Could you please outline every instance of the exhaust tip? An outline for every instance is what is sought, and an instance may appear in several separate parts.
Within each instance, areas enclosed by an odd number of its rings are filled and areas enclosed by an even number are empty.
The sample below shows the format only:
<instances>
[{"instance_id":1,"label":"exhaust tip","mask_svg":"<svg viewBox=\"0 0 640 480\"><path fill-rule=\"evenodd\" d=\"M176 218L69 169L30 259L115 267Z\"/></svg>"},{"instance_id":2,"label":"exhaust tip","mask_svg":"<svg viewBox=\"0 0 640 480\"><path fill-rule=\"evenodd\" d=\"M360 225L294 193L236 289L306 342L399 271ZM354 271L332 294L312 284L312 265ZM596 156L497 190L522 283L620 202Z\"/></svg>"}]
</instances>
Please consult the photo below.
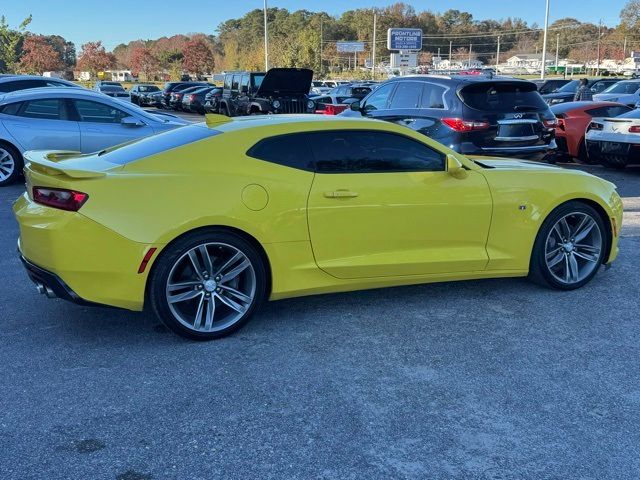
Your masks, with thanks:
<instances>
[{"instance_id":1,"label":"exhaust tip","mask_svg":"<svg viewBox=\"0 0 640 480\"><path fill-rule=\"evenodd\" d=\"M47 298L57 298L57 296L52 289L47 286L45 286L45 294Z\"/></svg>"},{"instance_id":2,"label":"exhaust tip","mask_svg":"<svg viewBox=\"0 0 640 480\"><path fill-rule=\"evenodd\" d=\"M39 294L45 294L46 292L46 290L43 284L39 283L36 283L36 287Z\"/></svg>"}]
</instances>

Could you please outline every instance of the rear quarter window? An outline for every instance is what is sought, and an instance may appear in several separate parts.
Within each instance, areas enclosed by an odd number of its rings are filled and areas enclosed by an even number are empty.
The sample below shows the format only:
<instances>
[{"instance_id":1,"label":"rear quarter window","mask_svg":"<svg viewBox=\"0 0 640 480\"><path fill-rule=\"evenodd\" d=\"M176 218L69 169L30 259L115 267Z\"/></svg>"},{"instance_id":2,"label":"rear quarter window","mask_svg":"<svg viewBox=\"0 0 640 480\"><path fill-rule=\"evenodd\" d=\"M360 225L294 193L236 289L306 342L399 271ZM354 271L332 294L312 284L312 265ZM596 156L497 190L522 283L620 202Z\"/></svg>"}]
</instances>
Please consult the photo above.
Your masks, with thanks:
<instances>
[{"instance_id":1,"label":"rear quarter window","mask_svg":"<svg viewBox=\"0 0 640 480\"><path fill-rule=\"evenodd\" d=\"M536 85L530 82L478 82L465 86L460 90L459 95L464 104L470 108L488 112L509 112L531 110L546 110L548 107L537 90Z\"/></svg>"}]
</instances>

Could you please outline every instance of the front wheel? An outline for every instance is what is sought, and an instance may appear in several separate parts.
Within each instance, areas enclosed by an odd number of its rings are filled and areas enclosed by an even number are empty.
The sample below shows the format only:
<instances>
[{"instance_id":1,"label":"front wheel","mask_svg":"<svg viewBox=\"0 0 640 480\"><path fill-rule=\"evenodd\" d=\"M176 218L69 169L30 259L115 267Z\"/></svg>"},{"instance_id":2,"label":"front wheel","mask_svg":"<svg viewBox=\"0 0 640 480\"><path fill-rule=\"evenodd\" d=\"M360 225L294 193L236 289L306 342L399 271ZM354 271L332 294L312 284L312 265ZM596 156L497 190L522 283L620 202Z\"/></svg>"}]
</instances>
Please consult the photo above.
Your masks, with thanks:
<instances>
[{"instance_id":1,"label":"front wheel","mask_svg":"<svg viewBox=\"0 0 640 480\"><path fill-rule=\"evenodd\" d=\"M530 269L530 278L535 282L563 290L570 290L578 288L589 282L596 274L603 261L607 245L605 226L599 214L590 206L580 202L568 202L554 210L544 222L540 229L533 248Z\"/></svg>"},{"instance_id":2,"label":"front wheel","mask_svg":"<svg viewBox=\"0 0 640 480\"><path fill-rule=\"evenodd\" d=\"M157 316L174 332L184 337L197 340L208 340L227 336L240 328L249 320L255 309L266 297L267 278L265 266L260 255L252 244L235 233L218 230L211 230L190 235L180 240L163 252L152 272L149 290L150 303Z\"/></svg>"}]
</instances>

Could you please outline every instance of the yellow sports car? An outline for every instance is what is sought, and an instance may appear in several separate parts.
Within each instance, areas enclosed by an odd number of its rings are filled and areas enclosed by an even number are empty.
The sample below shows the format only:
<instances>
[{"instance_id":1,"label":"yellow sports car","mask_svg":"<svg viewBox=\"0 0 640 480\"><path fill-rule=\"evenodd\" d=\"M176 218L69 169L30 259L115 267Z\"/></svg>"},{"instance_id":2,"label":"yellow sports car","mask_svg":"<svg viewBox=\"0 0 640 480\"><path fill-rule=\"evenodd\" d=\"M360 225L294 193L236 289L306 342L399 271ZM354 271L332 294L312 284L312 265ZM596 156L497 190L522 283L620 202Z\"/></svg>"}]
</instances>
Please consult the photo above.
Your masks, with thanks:
<instances>
[{"instance_id":1,"label":"yellow sports car","mask_svg":"<svg viewBox=\"0 0 640 480\"><path fill-rule=\"evenodd\" d=\"M242 327L264 299L430 282L529 275L535 281L568 291L589 282L602 264L608 264L616 258L623 206L613 184L591 175L547 165L506 159L467 158L403 126L371 120L314 116L268 116L233 119L211 115L205 123L182 128L89 155L67 152L30 151L25 155L27 191L13 207L20 226L19 248L25 267L41 292L85 304L103 304L137 311L149 306L170 329L192 339L209 339L224 336Z\"/></svg>"}]
</instances>

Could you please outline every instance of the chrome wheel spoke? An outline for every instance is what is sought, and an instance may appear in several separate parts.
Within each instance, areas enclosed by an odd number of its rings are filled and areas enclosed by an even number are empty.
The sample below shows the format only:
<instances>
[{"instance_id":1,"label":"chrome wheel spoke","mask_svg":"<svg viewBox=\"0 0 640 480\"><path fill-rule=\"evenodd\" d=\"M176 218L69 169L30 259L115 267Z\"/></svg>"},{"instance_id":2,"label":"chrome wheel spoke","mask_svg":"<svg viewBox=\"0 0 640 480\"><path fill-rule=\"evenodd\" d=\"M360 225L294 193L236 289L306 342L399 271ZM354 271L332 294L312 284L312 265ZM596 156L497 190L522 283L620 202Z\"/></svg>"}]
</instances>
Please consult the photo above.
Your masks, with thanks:
<instances>
[{"instance_id":1,"label":"chrome wheel spoke","mask_svg":"<svg viewBox=\"0 0 640 480\"><path fill-rule=\"evenodd\" d=\"M205 316L205 330L210 330L213 324L215 313L215 298L216 297L212 296L207 298L207 304Z\"/></svg>"},{"instance_id":2,"label":"chrome wheel spoke","mask_svg":"<svg viewBox=\"0 0 640 480\"><path fill-rule=\"evenodd\" d=\"M218 293L217 295L216 293L217 298L224 304L230 308L240 313L244 313L246 311L246 307L238 303L230 298L226 295Z\"/></svg>"},{"instance_id":3,"label":"chrome wheel spoke","mask_svg":"<svg viewBox=\"0 0 640 480\"><path fill-rule=\"evenodd\" d=\"M244 257L241 263L228 272L223 274L221 281L223 283L227 282L235 278L247 268L251 265L248 259Z\"/></svg>"},{"instance_id":4,"label":"chrome wheel spoke","mask_svg":"<svg viewBox=\"0 0 640 480\"><path fill-rule=\"evenodd\" d=\"M195 250L190 250L188 253L189 258L193 269L195 274L200 280L204 280L204 278L202 274L203 270L203 266L201 265L196 253Z\"/></svg>"},{"instance_id":5,"label":"chrome wheel spoke","mask_svg":"<svg viewBox=\"0 0 640 480\"><path fill-rule=\"evenodd\" d=\"M197 308L196 313L194 319L194 323L193 325L195 329L199 329L201 324L202 315L204 303L206 302L205 296L201 295Z\"/></svg>"},{"instance_id":6,"label":"chrome wheel spoke","mask_svg":"<svg viewBox=\"0 0 640 480\"><path fill-rule=\"evenodd\" d=\"M213 271L212 261L206 246L203 245L199 247L199 251L203 259L204 263L204 268L207 273L207 274L212 275Z\"/></svg>"},{"instance_id":7,"label":"chrome wheel spoke","mask_svg":"<svg viewBox=\"0 0 640 480\"><path fill-rule=\"evenodd\" d=\"M192 289L197 286L201 284L201 282L197 281L188 281L186 282L176 283L172 284L168 284L167 289L170 292L174 292L178 290L182 290L188 288Z\"/></svg>"},{"instance_id":8,"label":"chrome wheel spoke","mask_svg":"<svg viewBox=\"0 0 640 480\"><path fill-rule=\"evenodd\" d=\"M219 268L216 273L216 277L222 275L224 271L234 264L236 262L244 256L239 252L237 252Z\"/></svg>"},{"instance_id":9,"label":"chrome wheel spoke","mask_svg":"<svg viewBox=\"0 0 640 480\"><path fill-rule=\"evenodd\" d=\"M569 277L572 282L577 282L579 279L579 267L576 259L574 255L572 254L571 254L567 256L568 260L568 265Z\"/></svg>"},{"instance_id":10,"label":"chrome wheel spoke","mask_svg":"<svg viewBox=\"0 0 640 480\"><path fill-rule=\"evenodd\" d=\"M577 242L584 240L591 231L596 224L592 218L588 217L587 216L588 220L581 223L581 227L577 229L574 237L574 241Z\"/></svg>"},{"instance_id":11,"label":"chrome wheel spoke","mask_svg":"<svg viewBox=\"0 0 640 480\"><path fill-rule=\"evenodd\" d=\"M556 255L553 259L549 260L547 260L547 264L549 268L551 268L555 266L562 261L565 257L565 255L561 252L560 252L556 254Z\"/></svg>"},{"instance_id":12,"label":"chrome wheel spoke","mask_svg":"<svg viewBox=\"0 0 640 480\"><path fill-rule=\"evenodd\" d=\"M226 286L222 286L223 292L225 292L225 294L231 295L235 297L241 301L247 304L251 303L252 299L252 298L237 290L233 288Z\"/></svg>"},{"instance_id":13,"label":"chrome wheel spoke","mask_svg":"<svg viewBox=\"0 0 640 480\"><path fill-rule=\"evenodd\" d=\"M575 251L573 252L575 256L581 258L590 262L597 262L598 258L598 254L591 254L583 253L579 251Z\"/></svg>"},{"instance_id":14,"label":"chrome wheel spoke","mask_svg":"<svg viewBox=\"0 0 640 480\"><path fill-rule=\"evenodd\" d=\"M169 303L177 303L182 302L193 299L202 294L202 290L191 290L185 292L168 297Z\"/></svg>"}]
</instances>

